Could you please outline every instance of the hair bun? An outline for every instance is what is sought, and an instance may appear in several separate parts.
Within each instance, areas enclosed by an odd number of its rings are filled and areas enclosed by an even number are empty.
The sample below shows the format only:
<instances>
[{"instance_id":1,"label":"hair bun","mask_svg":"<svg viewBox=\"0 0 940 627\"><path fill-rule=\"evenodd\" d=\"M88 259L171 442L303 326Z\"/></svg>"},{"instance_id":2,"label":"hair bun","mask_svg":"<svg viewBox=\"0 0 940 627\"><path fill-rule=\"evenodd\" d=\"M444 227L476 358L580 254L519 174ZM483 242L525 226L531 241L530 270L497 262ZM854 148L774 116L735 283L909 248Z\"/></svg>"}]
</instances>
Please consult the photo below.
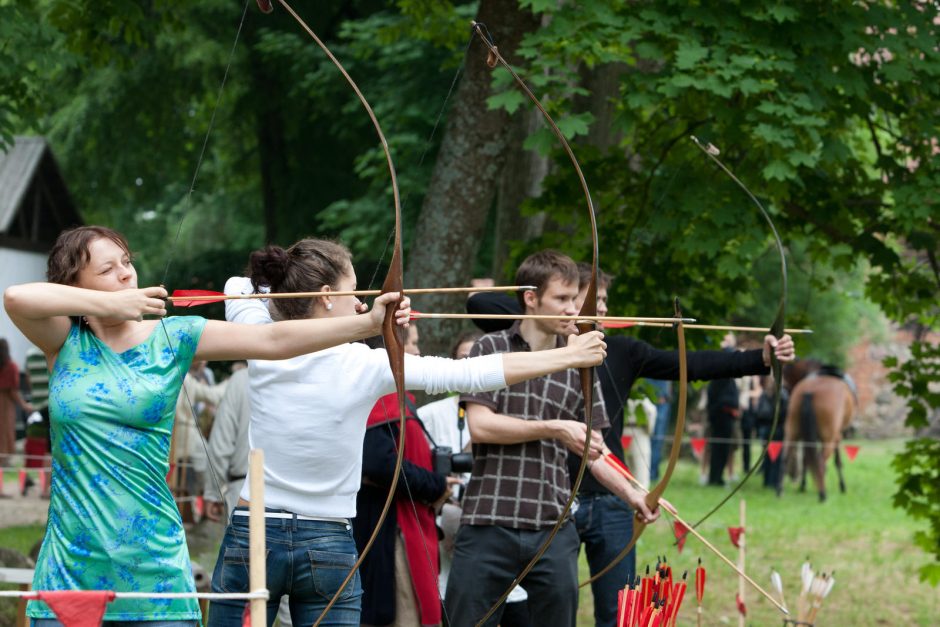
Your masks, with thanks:
<instances>
[{"instance_id":1,"label":"hair bun","mask_svg":"<svg viewBox=\"0 0 940 627\"><path fill-rule=\"evenodd\" d=\"M260 287L267 287L274 292L278 292L287 274L290 262L290 256L282 247L270 245L261 250L252 252L249 259L249 273L254 289L258 292Z\"/></svg>"}]
</instances>

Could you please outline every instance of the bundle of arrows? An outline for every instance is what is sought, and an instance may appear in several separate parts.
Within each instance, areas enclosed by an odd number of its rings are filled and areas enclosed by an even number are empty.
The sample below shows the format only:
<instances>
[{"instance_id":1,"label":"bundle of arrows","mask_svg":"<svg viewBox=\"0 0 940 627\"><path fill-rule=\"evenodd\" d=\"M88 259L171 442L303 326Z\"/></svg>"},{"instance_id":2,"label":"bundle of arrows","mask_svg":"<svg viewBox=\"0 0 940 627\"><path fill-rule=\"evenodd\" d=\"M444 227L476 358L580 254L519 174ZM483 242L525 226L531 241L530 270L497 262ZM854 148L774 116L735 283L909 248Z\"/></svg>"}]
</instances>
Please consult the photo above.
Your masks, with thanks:
<instances>
[{"instance_id":1,"label":"bundle of arrows","mask_svg":"<svg viewBox=\"0 0 940 627\"><path fill-rule=\"evenodd\" d=\"M834 573L815 573L808 560L802 565L800 575L801 581L800 592L797 604L797 611L795 619L784 620L784 625L798 625L810 627L815 625L816 617L822 606L824 601L830 593L835 583ZM783 586L781 576L774 570L771 574L771 580L775 591L783 603Z\"/></svg>"},{"instance_id":2,"label":"bundle of arrows","mask_svg":"<svg viewBox=\"0 0 940 627\"><path fill-rule=\"evenodd\" d=\"M622 590L618 592L618 612L617 627L675 627L678 614L687 586L687 573L683 573L681 581L673 582L672 570L663 557L657 564L652 577L647 566L647 575L642 578L638 576Z\"/></svg>"}]
</instances>

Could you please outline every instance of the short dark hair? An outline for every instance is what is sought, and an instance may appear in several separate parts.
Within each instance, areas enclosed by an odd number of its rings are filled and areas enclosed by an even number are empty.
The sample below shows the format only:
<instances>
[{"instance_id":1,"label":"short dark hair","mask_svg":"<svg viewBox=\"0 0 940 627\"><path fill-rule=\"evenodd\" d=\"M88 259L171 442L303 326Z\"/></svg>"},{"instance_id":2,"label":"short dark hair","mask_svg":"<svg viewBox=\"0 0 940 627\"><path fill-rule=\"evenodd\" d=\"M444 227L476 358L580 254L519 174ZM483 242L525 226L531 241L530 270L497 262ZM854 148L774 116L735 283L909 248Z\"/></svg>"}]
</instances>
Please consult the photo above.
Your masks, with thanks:
<instances>
[{"instance_id":1,"label":"short dark hair","mask_svg":"<svg viewBox=\"0 0 940 627\"><path fill-rule=\"evenodd\" d=\"M475 342L482 337L483 333L479 330L474 329L472 330L465 331L459 334L451 349L450 354L451 359L457 359L457 351L461 345L467 342Z\"/></svg>"},{"instance_id":2,"label":"short dark hair","mask_svg":"<svg viewBox=\"0 0 940 627\"><path fill-rule=\"evenodd\" d=\"M589 284L592 272L592 264L585 262L578 262L577 264L579 275L579 289L583 289ZM598 268L597 285L601 288L609 288L613 278L611 275Z\"/></svg>"},{"instance_id":3,"label":"short dark hair","mask_svg":"<svg viewBox=\"0 0 940 627\"><path fill-rule=\"evenodd\" d=\"M548 282L554 278L558 278L567 283L579 284L579 274L577 265L571 258L555 250L547 249L535 253L526 258L520 265L516 274L515 285L528 285L536 287L536 294L540 298ZM518 291L517 296L521 308L525 311L524 291Z\"/></svg>"},{"instance_id":4,"label":"short dark hair","mask_svg":"<svg viewBox=\"0 0 940 627\"><path fill-rule=\"evenodd\" d=\"M62 232L58 237L49 255L47 263L47 278L49 282L67 285L73 285L77 282L79 272L87 265L90 259L90 253L89 248L92 242L104 238L109 239L119 246L130 256L130 248L126 238L120 233L107 227L90 225L74 228Z\"/></svg>"}]
</instances>

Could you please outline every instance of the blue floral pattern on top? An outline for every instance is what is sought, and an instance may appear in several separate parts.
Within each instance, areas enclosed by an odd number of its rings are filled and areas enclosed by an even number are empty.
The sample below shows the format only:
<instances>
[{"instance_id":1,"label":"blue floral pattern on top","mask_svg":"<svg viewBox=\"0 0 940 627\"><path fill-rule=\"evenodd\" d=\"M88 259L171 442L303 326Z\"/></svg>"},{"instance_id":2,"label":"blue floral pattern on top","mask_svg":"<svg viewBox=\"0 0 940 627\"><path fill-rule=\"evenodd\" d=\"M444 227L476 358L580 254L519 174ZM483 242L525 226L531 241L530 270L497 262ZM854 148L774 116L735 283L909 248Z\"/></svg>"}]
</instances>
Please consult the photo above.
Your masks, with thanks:
<instances>
[{"instance_id":1,"label":"blue floral pattern on top","mask_svg":"<svg viewBox=\"0 0 940 627\"><path fill-rule=\"evenodd\" d=\"M201 317L173 317L163 320L143 343L117 355L84 325L74 325L57 358L50 379L49 404L53 462L49 518L32 586L38 590L105 590L145 592L195 592L193 576L180 515L166 482L176 399L181 387L180 373L187 373L206 322ZM104 621L200 620L201 616L196 599L118 599L108 605ZM32 618L56 618L43 602L30 601L26 614Z\"/></svg>"}]
</instances>

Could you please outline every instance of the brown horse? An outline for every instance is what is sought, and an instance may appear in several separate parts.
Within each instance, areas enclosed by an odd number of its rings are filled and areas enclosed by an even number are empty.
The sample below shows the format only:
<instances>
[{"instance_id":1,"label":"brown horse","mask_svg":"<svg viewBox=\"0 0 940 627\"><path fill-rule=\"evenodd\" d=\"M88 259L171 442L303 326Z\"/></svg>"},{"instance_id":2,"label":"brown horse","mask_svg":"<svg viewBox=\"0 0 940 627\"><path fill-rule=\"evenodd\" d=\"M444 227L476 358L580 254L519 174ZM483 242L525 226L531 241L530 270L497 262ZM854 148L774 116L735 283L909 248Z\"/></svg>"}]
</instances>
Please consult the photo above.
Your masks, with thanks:
<instances>
[{"instance_id":1,"label":"brown horse","mask_svg":"<svg viewBox=\"0 0 940 627\"><path fill-rule=\"evenodd\" d=\"M840 490L844 494L846 490L839 447L843 433L849 426L857 409L857 398L851 380L834 368L824 366L813 372L806 373L793 387L790 397L785 426L784 460L792 478L796 478L798 452L802 453L801 491L805 491L807 470L812 472L821 502L826 500L825 469L828 459L834 454ZM778 494L783 486L778 485Z\"/></svg>"}]
</instances>

